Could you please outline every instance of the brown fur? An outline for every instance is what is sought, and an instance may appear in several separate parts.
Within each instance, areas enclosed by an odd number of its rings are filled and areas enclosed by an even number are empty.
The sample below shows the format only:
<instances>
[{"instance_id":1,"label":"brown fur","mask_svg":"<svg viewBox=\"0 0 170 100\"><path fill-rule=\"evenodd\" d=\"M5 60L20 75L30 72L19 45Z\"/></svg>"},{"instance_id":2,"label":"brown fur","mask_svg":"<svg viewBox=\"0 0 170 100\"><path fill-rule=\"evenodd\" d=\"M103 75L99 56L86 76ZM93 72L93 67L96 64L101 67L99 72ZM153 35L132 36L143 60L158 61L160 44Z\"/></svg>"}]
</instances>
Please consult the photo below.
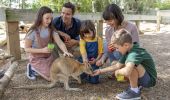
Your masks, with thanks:
<instances>
[{"instance_id":1,"label":"brown fur","mask_svg":"<svg viewBox=\"0 0 170 100\"><path fill-rule=\"evenodd\" d=\"M64 86L66 90L70 90L81 91L81 89L77 88L70 88L68 83L69 79L70 75L71 76L75 79L80 83L81 83L80 77L79 77L81 73L86 72L84 73L91 74L92 74L92 70L90 64L83 64L79 62L72 58L68 57L60 57L54 61L52 65L50 70L50 74L51 84L45 85L32 85L28 86L12 87L14 88L27 89L44 88L52 88L57 84L55 83L59 81L65 84L64 85Z\"/></svg>"}]
</instances>

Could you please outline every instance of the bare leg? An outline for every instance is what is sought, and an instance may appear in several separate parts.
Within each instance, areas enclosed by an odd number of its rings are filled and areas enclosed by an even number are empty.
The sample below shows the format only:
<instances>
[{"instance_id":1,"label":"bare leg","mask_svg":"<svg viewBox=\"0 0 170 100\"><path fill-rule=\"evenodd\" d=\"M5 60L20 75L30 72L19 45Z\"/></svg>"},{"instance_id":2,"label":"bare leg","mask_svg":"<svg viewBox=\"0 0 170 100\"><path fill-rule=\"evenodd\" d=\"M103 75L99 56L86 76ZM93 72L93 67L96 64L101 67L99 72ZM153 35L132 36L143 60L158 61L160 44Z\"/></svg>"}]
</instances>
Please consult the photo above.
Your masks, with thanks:
<instances>
[{"instance_id":1,"label":"bare leg","mask_svg":"<svg viewBox=\"0 0 170 100\"><path fill-rule=\"evenodd\" d=\"M144 76L145 72L145 69L144 68L141 64L136 67L136 68L138 72L139 76L139 78Z\"/></svg>"},{"instance_id":2,"label":"bare leg","mask_svg":"<svg viewBox=\"0 0 170 100\"><path fill-rule=\"evenodd\" d=\"M138 77L138 72L136 68L134 68L130 76L129 77L130 85L133 89L134 88L138 87L138 79L139 75Z\"/></svg>"},{"instance_id":3,"label":"bare leg","mask_svg":"<svg viewBox=\"0 0 170 100\"><path fill-rule=\"evenodd\" d=\"M56 86L56 82L58 81L53 81L49 84L49 88L52 88Z\"/></svg>"},{"instance_id":4,"label":"bare leg","mask_svg":"<svg viewBox=\"0 0 170 100\"><path fill-rule=\"evenodd\" d=\"M134 67L134 68L130 76L129 77L130 85L133 89L134 88L138 87L138 78L143 76L145 72L145 70L143 66L141 65L136 66L138 67Z\"/></svg>"}]
</instances>

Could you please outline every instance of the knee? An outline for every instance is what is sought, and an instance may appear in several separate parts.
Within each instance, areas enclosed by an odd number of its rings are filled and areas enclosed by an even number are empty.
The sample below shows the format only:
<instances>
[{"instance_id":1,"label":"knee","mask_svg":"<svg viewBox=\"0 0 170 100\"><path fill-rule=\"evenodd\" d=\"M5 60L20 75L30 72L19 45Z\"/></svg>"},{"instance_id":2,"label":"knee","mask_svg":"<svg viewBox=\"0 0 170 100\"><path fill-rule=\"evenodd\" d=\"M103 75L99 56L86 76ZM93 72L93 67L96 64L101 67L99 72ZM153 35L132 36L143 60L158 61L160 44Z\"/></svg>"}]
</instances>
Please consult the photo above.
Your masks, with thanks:
<instances>
[{"instance_id":1,"label":"knee","mask_svg":"<svg viewBox=\"0 0 170 100\"><path fill-rule=\"evenodd\" d=\"M131 73L130 73L125 77L128 77L130 79L134 78L138 78L139 76L138 77L139 74L137 70L137 69L134 68Z\"/></svg>"},{"instance_id":2,"label":"knee","mask_svg":"<svg viewBox=\"0 0 170 100\"><path fill-rule=\"evenodd\" d=\"M139 64L136 68L136 69L140 78L141 77L144 75L145 71L144 67L142 66L144 65Z\"/></svg>"},{"instance_id":3,"label":"knee","mask_svg":"<svg viewBox=\"0 0 170 100\"><path fill-rule=\"evenodd\" d=\"M89 83L94 84L98 84L99 82L99 76L93 76L95 77L90 77L89 79Z\"/></svg>"}]
</instances>

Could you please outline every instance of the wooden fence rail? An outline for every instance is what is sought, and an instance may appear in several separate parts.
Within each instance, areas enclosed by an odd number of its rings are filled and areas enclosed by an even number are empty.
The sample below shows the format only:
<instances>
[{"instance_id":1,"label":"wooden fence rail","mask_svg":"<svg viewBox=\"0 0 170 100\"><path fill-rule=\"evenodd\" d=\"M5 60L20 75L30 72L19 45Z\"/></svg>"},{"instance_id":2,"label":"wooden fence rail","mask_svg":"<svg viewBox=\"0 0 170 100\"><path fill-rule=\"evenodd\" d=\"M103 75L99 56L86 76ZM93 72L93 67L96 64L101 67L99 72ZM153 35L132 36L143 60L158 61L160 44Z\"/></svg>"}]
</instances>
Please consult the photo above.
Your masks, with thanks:
<instances>
[{"instance_id":1,"label":"wooden fence rail","mask_svg":"<svg viewBox=\"0 0 170 100\"><path fill-rule=\"evenodd\" d=\"M7 40L8 53L11 55L12 55L17 59L21 59L20 45L19 38L19 21L28 21L33 22L36 15L36 11L30 10L26 10L10 9L0 8L0 21L4 21L6 22ZM135 21L138 26L139 24L139 22L142 21L156 21L157 23L157 30L159 30L160 26L161 18L159 12L159 10L157 14L158 15L129 15L125 14L125 19L128 20ZM102 33L103 31L103 26L102 13L78 13L80 14L75 14L75 17L79 18L81 20L87 20L87 19L96 21L97 23L97 33ZM59 14L54 14L54 16L59 16Z\"/></svg>"}]
</instances>

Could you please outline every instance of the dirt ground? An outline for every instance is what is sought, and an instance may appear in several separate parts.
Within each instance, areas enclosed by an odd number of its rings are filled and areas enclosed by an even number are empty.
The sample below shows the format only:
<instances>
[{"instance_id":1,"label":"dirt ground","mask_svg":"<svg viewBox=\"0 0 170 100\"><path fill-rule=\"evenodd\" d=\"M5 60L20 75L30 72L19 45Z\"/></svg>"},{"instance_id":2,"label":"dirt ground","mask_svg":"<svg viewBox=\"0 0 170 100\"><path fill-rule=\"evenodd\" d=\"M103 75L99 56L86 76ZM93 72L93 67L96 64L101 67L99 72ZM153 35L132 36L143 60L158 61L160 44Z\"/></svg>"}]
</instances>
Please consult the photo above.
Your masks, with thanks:
<instances>
[{"instance_id":1,"label":"dirt ground","mask_svg":"<svg viewBox=\"0 0 170 100\"><path fill-rule=\"evenodd\" d=\"M115 98L116 94L121 92L122 91L127 88L128 84L128 82L121 83L116 81L113 79L108 79L108 73L103 75L101 75L100 84L94 85L86 83L80 84L79 84L74 80L70 80L70 86L73 87L77 87L83 89L83 91L81 92L69 91L65 91L63 88L63 84L58 83L56 87L51 89L36 89L32 90L18 89L12 89L12 87L21 86L21 85L40 84L46 84L50 83L46 81L39 77L34 81L27 79L25 72L27 61L28 60L20 62L19 61L19 65L15 74L5 92L3 98L2 96L1 100L115 100ZM143 89L142 92L142 100L169 100L170 98L170 31L164 31L162 32L145 32L145 34L144 35L140 35L140 40L142 48L143 47L149 52L150 52L153 57L156 64L156 68L158 73L158 77L156 86L148 89Z\"/></svg>"}]
</instances>

